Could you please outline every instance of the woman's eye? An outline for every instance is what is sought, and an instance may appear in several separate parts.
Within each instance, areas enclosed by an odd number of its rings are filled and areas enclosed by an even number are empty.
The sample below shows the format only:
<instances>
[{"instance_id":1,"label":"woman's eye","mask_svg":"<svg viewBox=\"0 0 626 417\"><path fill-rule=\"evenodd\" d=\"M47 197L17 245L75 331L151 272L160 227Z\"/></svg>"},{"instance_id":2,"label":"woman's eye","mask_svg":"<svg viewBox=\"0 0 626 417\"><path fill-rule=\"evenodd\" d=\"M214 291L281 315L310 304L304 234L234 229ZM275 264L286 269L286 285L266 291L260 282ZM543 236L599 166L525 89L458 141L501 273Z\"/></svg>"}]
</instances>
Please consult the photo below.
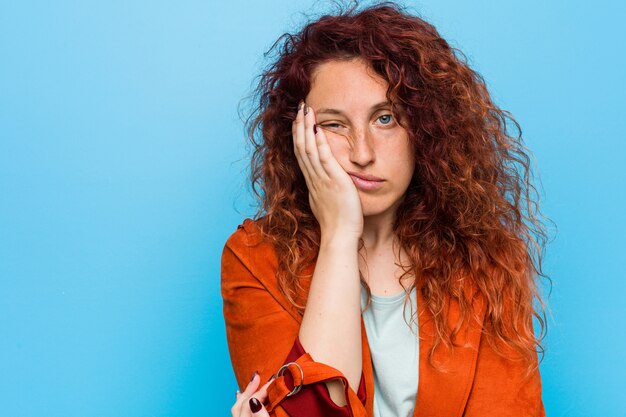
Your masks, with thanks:
<instances>
[{"instance_id":1,"label":"woman's eye","mask_svg":"<svg viewBox=\"0 0 626 417\"><path fill-rule=\"evenodd\" d=\"M320 126L333 129L337 129L343 127L341 124L335 123L324 123L326 124L321 124Z\"/></svg>"},{"instance_id":2,"label":"woman's eye","mask_svg":"<svg viewBox=\"0 0 626 417\"><path fill-rule=\"evenodd\" d=\"M391 123L393 119L393 116L390 114L386 114L381 116L376 119L382 123L382 124L386 125Z\"/></svg>"}]
</instances>

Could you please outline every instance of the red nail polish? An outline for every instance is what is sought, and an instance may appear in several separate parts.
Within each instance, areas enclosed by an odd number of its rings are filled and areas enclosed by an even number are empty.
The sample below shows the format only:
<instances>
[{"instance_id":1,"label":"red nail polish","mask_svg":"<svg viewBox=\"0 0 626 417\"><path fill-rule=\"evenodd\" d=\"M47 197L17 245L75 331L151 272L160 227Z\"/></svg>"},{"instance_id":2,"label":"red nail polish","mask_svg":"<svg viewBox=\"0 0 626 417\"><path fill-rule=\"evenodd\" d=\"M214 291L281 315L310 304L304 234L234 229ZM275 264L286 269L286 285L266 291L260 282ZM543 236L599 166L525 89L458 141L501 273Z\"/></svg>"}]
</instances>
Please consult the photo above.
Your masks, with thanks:
<instances>
[{"instance_id":1,"label":"red nail polish","mask_svg":"<svg viewBox=\"0 0 626 417\"><path fill-rule=\"evenodd\" d=\"M314 135L315 134L317 133L317 128L315 123L313 126Z\"/></svg>"},{"instance_id":2,"label":"red nail polish","mask_svg":"<svg viewBox=\"0 0 626 417\"><path fill-rule=\"evenodd\" d=\"M309 111L309 107L305 102L304 109L304 115L307 115Z\"/></svg>"},{"instance_id":3,"label":"red nail polish","mask_svg":"<svg viewBox=\"0 0 626 417\"><path fill-rule=\"evenodd\" d=\"M250 380L250 382L252 382L256 376L257 374L258 376L258 371L254 371L254 372Z\"/></svg>"},{"instance_id":4,"label":"red nail polish","mask_svg":"<svg viewBox=\"0 0 626 417\"><path fill-rule=\"evenodd\" d=\"M249 404L250 408L253 413L256 413L261 410L262 406L262 405L259 400L253 397L251 399L250 397Z\"/></svg>"}]
</instances>

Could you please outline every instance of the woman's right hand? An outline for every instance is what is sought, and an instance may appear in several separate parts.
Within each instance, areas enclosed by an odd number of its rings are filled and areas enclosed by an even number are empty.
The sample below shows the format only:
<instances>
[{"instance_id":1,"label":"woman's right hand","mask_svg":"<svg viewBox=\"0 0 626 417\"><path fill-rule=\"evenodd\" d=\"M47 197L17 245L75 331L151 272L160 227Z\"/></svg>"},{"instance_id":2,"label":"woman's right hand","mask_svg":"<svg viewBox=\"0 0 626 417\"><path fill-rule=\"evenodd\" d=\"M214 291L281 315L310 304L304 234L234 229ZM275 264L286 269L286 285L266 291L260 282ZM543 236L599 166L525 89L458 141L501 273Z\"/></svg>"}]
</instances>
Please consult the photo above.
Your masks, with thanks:
<instances>
[{"instance_id":1,"label":"woman's right hand","mask_svg":"<svg viewBox=\"0 0 626 417\"><path fill-rule=\"evenodd\" d=\"M301 102L295 119L292 125L292 132L295 154L309 191L309 202L314 215L319 222L323 238L346 237L352 237L358 240L361 236L363 231L363 216L361 204L357 189L349 175L344 170L333 155L323 129L317 128L314 133L315 115L313 108ZM306 116L303 112L306 105L308 109Z\"/></svg>"}]
</instances>

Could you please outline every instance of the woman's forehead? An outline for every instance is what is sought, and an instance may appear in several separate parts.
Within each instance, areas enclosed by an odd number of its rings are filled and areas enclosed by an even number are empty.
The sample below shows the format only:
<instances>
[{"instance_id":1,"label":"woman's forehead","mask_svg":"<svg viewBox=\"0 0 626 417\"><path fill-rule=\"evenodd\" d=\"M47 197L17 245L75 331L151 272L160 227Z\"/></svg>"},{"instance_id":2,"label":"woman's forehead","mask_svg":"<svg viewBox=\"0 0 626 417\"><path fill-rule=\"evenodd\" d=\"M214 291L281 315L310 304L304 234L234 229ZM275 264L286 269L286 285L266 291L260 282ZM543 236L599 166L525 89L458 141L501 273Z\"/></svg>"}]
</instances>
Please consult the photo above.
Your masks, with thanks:
<instances>
[{"instance_id":1,"label":"woman's forehead","mask_svg":"<svg viewBox=\"0 0 626 417\"><path fill-rule=\"evenodd\" d=\"M369 109L375 107L382 107L389 104L386 97L388 84L384 79L374 72L372 68L364 61L359 59L351 60L337 60L327 61L317 66L312 75L311 88L307 96L306 101L315 108L328 109L328 114L337 111L346 111L350 109Z\"/></svg>"}]
</instances>

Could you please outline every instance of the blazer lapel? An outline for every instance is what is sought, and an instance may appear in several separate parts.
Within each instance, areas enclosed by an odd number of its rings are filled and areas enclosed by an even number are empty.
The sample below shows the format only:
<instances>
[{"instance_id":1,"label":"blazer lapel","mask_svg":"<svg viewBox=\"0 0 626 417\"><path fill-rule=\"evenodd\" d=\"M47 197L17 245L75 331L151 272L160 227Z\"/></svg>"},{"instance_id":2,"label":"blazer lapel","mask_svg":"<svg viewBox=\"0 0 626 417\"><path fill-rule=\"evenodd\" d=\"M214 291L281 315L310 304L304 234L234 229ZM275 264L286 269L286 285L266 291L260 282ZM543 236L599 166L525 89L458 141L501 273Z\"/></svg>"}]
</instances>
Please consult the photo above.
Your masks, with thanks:
<instances>
[{"instance_id":1,"label":"blazer lapel","mask_svg":"<svg viewBox=\"0 0 626 417\"><path fill-rule=\"evenodd\" d=\"M478 323L474 321L470 323L465 322L457 337L457 344L452 351L443 346L438 347L434 356L435 362L443 367L443 371L435 369L429 362L429 353L434 341L435 329L432 317L426 307L426 302L419 288L417 288L418 320L420 341L419 378L414 417L461 417L470 393L475 372L485 307L482 297L478 297L474 300L473 309L482 322ZM448 311L449 323L455 323L459 316L459 307L457 302L450 302Z\"/></svg>"}]
</instances>

